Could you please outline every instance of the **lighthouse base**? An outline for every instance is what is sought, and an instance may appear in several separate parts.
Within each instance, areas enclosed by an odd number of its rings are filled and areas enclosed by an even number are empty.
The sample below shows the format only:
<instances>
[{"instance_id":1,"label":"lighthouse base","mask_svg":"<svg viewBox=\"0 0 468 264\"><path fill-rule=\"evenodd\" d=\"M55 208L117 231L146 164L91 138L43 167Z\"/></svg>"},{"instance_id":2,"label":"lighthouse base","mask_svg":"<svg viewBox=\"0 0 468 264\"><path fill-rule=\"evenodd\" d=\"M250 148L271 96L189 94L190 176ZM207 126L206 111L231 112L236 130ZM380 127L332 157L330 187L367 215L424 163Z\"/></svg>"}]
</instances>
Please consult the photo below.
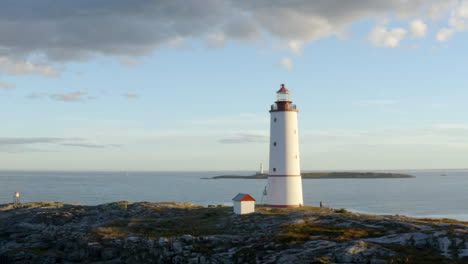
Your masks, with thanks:
<instances>
[{"instance_id":1,"label":"lighthouse base","mask_svg":"<svg viewBox=\"0 0 468 264\"><path fill-rule=\"evenodd\" d=\"M273 205L265 204L265 207L283 208L294 208L303 207L303 205Z\"/></svg>"},{"instance_id":2,"label":"lighthouse base","mask_svg":"<svg viewBox=\"0 0 468 264\"><path fill-rule=\"evenodd\" d=\"M271 207L281 207L285 208L292 207L301 207L304 203L303 204L302 183L302 179L300 175L290 175L286 176L280 175L270 175L268 179L267 194L265 205Z\"/></svg>"}]
</instances>

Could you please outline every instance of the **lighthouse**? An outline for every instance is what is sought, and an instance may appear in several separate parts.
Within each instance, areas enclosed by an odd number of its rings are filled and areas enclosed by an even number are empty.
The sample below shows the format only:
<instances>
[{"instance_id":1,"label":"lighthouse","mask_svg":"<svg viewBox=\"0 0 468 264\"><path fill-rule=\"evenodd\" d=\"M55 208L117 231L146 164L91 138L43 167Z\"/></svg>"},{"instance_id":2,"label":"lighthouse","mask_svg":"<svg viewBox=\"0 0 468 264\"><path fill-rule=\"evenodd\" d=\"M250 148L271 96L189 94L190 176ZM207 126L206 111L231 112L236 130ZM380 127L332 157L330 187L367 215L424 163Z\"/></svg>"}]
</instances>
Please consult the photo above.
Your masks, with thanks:
<instances>
[{"instance_id":1,"label":"lighthouse","mask_svg":"<svg viewBox=\"0 0 468 264\"><path fill-rule=\"evenodd\" d=\"M270 134L269 172L266 201L266 206L275 207L303 207L302 176L301 178L299 149L298 134L298 111L295 104L290 100L290 92L283 83L277 93L277 101L271 107Z\"/></svg>"}]
</instances>

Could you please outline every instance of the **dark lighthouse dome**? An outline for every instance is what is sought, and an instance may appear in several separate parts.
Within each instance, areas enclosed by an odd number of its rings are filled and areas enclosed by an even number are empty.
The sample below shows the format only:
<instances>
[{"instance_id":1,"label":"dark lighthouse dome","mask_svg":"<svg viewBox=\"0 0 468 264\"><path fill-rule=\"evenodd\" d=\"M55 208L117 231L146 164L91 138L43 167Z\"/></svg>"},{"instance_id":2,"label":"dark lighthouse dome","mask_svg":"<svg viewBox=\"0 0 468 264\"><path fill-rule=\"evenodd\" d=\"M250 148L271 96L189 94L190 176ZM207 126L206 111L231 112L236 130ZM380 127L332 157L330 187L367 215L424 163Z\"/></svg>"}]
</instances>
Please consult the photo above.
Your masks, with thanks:
<instances>
[{"instance_id":1,"label":"dark lighthouse dome","mask_svg":"<svg viewBox=\"0 0 468 264\"><path fill-rule=\"evenodd\" d=\"M276 92L279 93L288 93L289 95L290 91L285 87L285 84L281 84L281 88Z\"/></svg>"}]
</instances>

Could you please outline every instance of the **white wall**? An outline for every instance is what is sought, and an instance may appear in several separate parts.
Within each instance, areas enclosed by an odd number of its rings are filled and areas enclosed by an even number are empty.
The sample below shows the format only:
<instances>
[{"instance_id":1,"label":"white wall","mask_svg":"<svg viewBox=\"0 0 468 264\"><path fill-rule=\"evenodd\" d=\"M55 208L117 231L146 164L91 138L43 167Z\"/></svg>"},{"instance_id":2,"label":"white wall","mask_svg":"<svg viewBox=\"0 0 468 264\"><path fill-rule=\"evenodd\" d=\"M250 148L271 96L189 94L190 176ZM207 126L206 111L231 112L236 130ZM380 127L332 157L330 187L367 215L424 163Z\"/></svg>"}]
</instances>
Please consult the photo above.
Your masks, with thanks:
<instances>
[{"instance_id":1,"label":"white wall","mask_svg":"<svg viewBox=\"0 0 468 264\"><path fill-rule=\"evenodd\" d=\"M270 142L269 175L300 175L300 156L299 149L297 112L291 111L282 111L280 112L271 112L270 131ZM276 167L276 171L272 170ZM273 145L276 141L276 146ZM276 117L276 122L274 121Z\"/></svg>"},{"instance_id":2,"label":"white wall","mask_svg":"<svg viewBox=\"0 0 468 264\"><path fill-rule=\"evenodd\" d=\"M237 201L233 201L234 211L234 213L239 214L246 214L255 212L255 202L253 201L241 201L243 202Z\"/></svg>"},{"instance_id":3,"label":"white wall","mask_svg":"<svg viewBox=\"0 0 468 264\"><path fill-rule=\"evenodd\" d=\"M277 112L271 112L270 129L270 145L269 174L267 190L268 192L266 200L266 205L287 206L298 206L303 204L302 180L300 166L299 142L298 131L298 122L297 118L298 112L294 111L281 111Z\"/></svg>"},{"instance_id":4,"label":"white wall","mask_svg":"<svg viewBox=\"0 0 468 264\"><path fill-rule=\"evenodd\" d=\"M284 205L303 205L302 177L298 176L294 177L269 177L267 189L268 193L267 197L266 204L271 205L275 205L279 206Z\"/></svg>"}]
</instances>

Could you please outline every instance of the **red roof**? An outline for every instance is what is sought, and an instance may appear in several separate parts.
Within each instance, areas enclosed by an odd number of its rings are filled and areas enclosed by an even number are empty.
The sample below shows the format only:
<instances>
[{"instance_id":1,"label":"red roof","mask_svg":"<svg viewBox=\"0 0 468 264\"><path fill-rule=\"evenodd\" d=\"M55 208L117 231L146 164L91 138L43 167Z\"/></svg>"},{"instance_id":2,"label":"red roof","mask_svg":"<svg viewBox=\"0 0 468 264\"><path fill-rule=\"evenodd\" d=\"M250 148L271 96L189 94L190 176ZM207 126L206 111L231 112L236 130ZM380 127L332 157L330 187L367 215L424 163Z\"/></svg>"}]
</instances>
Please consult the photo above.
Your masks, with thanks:
<instances>
[{"instance_id":1,"label":"red roof","mask_svg":"<svg viewBox=\"0 0 468 264\"><path fill-rule=\"evenodd\" d=\"M237 201L256 201L253 197L248 194L239 193L239 194L235 196L232 200Z\"/></svg>"},{"instance_id":2,"label":"red roof","mask_svg":"<svg viewBox=\"0 0 468 264\"><path fill-rule=\"evenodd\" d=\"M290 92L285 86L285 84L281 84L281 86L280 90L277 91L277 93L290 93Z\"/></svg>"}]
</instances>

